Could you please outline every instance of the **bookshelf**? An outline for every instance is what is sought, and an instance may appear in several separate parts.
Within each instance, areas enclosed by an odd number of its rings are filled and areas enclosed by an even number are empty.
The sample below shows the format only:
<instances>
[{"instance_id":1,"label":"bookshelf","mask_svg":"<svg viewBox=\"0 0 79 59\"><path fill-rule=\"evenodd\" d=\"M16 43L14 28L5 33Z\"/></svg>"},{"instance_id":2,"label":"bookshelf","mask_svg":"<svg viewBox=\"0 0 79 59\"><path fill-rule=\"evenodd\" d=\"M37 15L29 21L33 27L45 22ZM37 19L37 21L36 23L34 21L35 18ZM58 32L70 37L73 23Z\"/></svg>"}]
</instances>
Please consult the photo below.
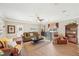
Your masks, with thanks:
<instances>
[{"instance_id":1,"label":"bookshelf","mask_svg":"<svg viewBox=\"0 0 79 59\"><path fill-rule=\"evenodd\" d=\"M76 44L77 42L77 26L79 26L75 23L71 23L71 24L66 25L65 30L65 35L68 39L68 42L71 42Z\"/></svg>"}]
</instances>

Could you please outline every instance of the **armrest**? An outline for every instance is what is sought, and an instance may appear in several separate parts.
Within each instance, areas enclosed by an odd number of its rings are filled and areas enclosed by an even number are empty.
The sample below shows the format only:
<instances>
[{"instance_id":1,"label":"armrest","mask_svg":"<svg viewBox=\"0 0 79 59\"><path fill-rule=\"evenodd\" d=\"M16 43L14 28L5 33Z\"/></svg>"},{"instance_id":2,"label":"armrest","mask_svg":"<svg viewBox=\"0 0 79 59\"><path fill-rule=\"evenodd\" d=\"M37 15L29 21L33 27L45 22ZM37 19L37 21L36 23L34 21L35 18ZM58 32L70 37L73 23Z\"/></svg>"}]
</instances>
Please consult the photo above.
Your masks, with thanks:
<instances>
[{"instance_id":1,"label":"armrest","mask_svg":"<svg viewBox=\"0 0 79 59\"><path fill-rule=\"evenodd\" d=\"M18 53L21 51L22 47L22 45L17 44L14 48L18 49Z\"/></svg>"},{"instance_id":2,"label":"armrest","mask_svg":"<svg viewBox=\"0 0 79 59\"><path fill-rule=\"evenodd\" d=\"M12 50L10 49L12 48L2 48L1 50L5 52L8 51Z\"/></svg>"}]
</instances>

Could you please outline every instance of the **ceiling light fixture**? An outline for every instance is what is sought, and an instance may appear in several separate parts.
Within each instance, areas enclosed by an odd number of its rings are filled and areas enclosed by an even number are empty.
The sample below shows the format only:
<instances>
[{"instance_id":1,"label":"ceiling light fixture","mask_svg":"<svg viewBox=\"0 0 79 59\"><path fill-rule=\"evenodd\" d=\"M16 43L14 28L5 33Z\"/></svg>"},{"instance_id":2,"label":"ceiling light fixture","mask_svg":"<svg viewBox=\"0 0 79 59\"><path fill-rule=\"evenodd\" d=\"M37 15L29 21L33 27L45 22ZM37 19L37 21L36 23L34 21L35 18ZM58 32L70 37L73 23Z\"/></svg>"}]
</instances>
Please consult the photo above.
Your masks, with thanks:
<instances>
[{"instance_id":1,"label":"ceiling light fixture","mask_svg":"<svg viewBox=\"0 0 79 59\"><path fill-rule=\"evenodd\" d=\"M41 19L40 17L37 17L37 18L40 22L44 20L45 19Z\"/></svg>"}]
</instances>

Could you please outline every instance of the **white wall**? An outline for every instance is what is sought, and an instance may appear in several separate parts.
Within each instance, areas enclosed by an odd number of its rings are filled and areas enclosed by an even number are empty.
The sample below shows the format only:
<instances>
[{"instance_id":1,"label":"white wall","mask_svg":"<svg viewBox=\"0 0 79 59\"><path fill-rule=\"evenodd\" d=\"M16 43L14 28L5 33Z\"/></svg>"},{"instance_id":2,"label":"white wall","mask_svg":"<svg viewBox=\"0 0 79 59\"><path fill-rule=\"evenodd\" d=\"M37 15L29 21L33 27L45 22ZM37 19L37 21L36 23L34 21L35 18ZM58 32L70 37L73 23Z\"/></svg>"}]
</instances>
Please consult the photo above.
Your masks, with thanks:
<instances>
[{"instance_id":1,"label":"white wall","mask_svg":"<svg viewBox=\"0 0 79 59\"><path fill-rule=\"evenodd\" d=\"M30 24L24 23L23 25L22 23L24 30L24 32L38 32L39 30L39 25L35 24Z\"/></svg>"},{"instance_id":2,"label":"white wall","mask_svg":"<svg viewBox=\"0 0 79 59\"><path fill-rule=\"evenodd\" d=\"M71 20L67 20L59 22L59 29L58 30L59 34L61 34L65 36L65 25L69 24L70 23L76 22L75 19L69 19Z\"/></svg>"},{"instance_id":3,"label":"white wall","mask_svg":"<svg viewBox=\"0 0 79 59\"><path fill-rule=\"evenodd\" d=\"M77 29L78 32L77 32L78 44L79 45L79 19L75 19L77 20L78 28L77 27L78 31ZM79 47L79 46L78 46L78 47Z\"/></svg>"},{"instance_id":4,"label":"white wall","mask_svg":"<svg viewBox=\"0 0 79 59\"><path fill-rule=\"evenodd\" d=\"M39 32L40 30L40 28L38 24L33 24L28 22L24 23L18 22L6 21L4 22L1 17L0 20L0 30L3 30L1 31L0 32L1 33L2 31L2 35L0 35L0 37L4 36L5 35L8 37L14 37L19 36L24 32ZM65 36L65 25L70 24L68 23L76 22L75 19L73 20L67 20L59 22L59 29L58 30L59 34L61 34ZM15 25L15 34L8 34L7 31L7 25ZM46 23L45 26L45 31L47 31L48 25L48 23ZM21 31L19 31L20 26L22 28L24 29ZM78 32L78 42L79 40L79 31ZM77 20L77 22L78 24L79 25L79 20ZM78 27L78 31L79 30L79 26ZM5 26L5 28L2 27Z\"/></svg>"},{"instance_id":5,"label":"white wall","mask_svg":"<svg viewBox=\"0 0 79 59\"><path fill-rule=\"evenodd\" d=\"M65 37L65 24L62 22L59 23L58 33L64 35Z\"/></svg>"},{"instance_id":6,"label":"white wall","mask_svg":"<svg viewBox=\"0 0 79 59\"><path fill-rule=\"evenodd\" d=\"M78 43L79 45L79 23L78 25L78 34L77 32Z\"/></svg>"},{"instance_id":7,"label":"white wall","mask_svg":"<svg viewBox=\"0 0 79 59\"><path fill-rule=\"evenodd\" d=\"M2 19L1 17L0 19L0 38L4 36L5 36L5 30L4 25L5 25L3 20Z\"/></svg>"},{"instance_id":8,"label":"white wall","mask_svg":"<svg viewBox=\"0 0 79 59\"><path fill-rule=\"evenodd\" d=\"M8 34L6 30L6 36L10 38L18 36L20 36L24 33L22 32L38 32L39 30L39 25L37 24L27 23L29 22L24 23L16 22L7 21L5 22L6 28L7 31L7 25L14 25L15 27L15 34ZM22 28L22 31L19 31L19 28Z\"/></svg>"}]
</instances>

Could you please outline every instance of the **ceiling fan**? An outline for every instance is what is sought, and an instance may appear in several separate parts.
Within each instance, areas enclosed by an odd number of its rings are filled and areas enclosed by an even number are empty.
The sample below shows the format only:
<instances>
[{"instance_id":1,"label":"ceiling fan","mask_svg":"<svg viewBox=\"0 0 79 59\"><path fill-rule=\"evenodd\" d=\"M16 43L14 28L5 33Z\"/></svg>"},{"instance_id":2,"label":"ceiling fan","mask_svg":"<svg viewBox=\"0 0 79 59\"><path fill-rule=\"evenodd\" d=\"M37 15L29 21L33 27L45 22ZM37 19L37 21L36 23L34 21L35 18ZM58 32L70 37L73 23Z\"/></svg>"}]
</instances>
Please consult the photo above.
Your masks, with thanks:
<instances>
[{"instance_id":1,"label":"ceiling fan","mask_svg":"<svg viewBox=\"0 0 79 59\"><path fill-rule=\"evenodd\" d=\"M45 19L43 19L39 17L36 18L40 21L40 22L44 20Z\"/></svg>"},{"instance_id":2,"label":"ceiling fan","mask_svg":"<svg viewBox=\"0 0 79 59\"><path fill-rule=\"evenodd\" d=\"M40 17L36 14L34 15L36 16L29 16L31 17L35 17L39 22L40 20L40 22L44 20L44 19Z\"/></svg>"}]
</instances>

